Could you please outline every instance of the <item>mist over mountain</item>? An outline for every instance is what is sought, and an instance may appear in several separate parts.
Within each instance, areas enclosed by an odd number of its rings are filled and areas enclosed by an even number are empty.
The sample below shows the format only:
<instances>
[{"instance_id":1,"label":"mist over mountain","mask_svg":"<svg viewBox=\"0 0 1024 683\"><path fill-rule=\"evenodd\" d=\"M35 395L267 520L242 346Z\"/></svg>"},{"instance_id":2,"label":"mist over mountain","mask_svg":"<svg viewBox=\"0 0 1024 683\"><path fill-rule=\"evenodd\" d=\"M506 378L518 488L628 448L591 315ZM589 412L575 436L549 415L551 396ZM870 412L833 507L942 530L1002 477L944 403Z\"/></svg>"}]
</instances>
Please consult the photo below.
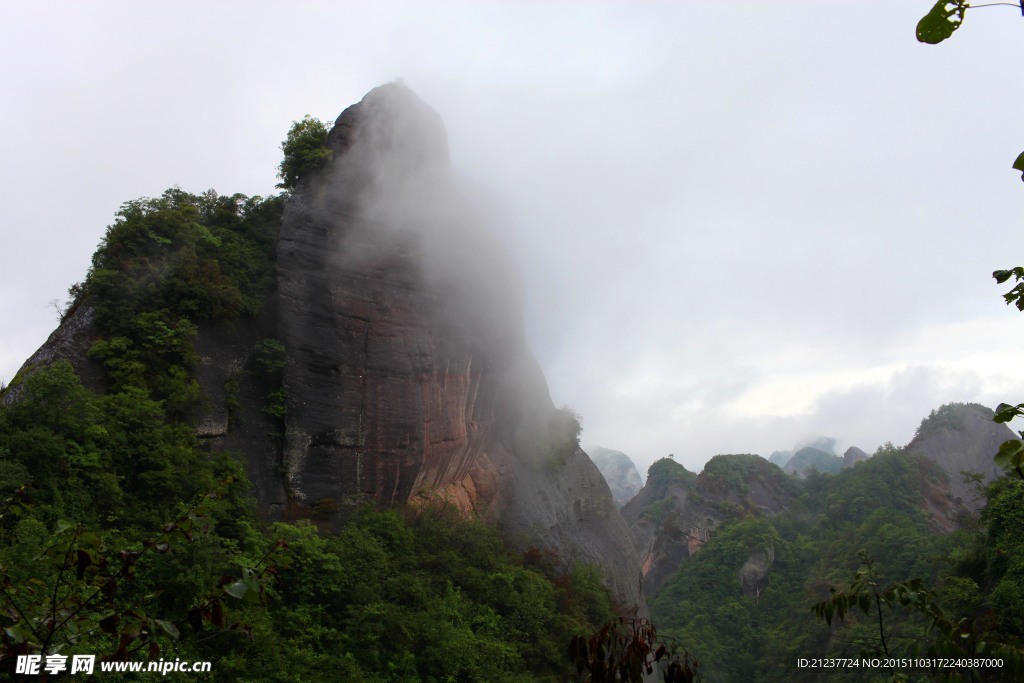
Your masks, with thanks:
<instances>
[{"instance_id":1,"label":"mist over mountain","mask_svg":"<svg viewBox=\"0 0 1024 683\"><path fill-rule=\"evenodd\" d=\"M820 475L834 475L870 462L872 457L852 446L840 457L834 454L835 438L818 437L804 441L793 451L775 451L768 460L756 455L718 455L699 473L692 473L671 459L661 459L650 468L645 486L623 510L639 549L647 548L644 561L645 587L650 596L656 595L669 575L673 574L722 524L748 516L771 517L792 510L801 489L818 487L823 480ZM991 459L1001 443L1014 436L1006 426L992 422L992 410L976 404L947 404L931 412L922 422L914 439L899 452L912 458L912 466L924 479L913 479L915 505L930 518L934 529L947 530L955 528L968 509L979 510L979 496L976 486L965 480L964 473L981 472L983 483L991 482L1002 474ZM887 458L893 457L886 448L879 450ZM842 492L844 484L837 484L837 492Z\"/></svg>"},{"instance_id":2,"label":"mist over mountain","mask_svg":"<svg viewBox=\"0 0 1024 683\"><path fill-rule=\"evenodd\" d=\"M285 610L312 602L384 600L392 628L415 631L449 623L453 634L468 633L474 623L459 610L491 614L487 638L522 652L511 659L477 652L467 662L434 660L414 641L401 646L417 652L404 675L423 680L471 667L471 680L496 680L513 670L530 670L543 677L568 667L562 648L529 654L530 643L559 643L614 616L645 614L637 552L603 475L579 446L580 423L573 411L554 408L542 372L525 343L519 278L502 242L502 216L489 214L453 173L441 117L409 89L394 82L375 89L342 113L329 130L308 119L292 126L281 168L286 194L265 198L186 193L178 188L124 204L57 327L0 396L0 483L25 492L32 533L7 534L2 556L30 557L48 529L44 520L72 519L53 533L89 528L90 548L75 551L97 569L76 578L117 583L101 554L152 529L177 529L173 514L226 499L200 534L225 577L240 570L248 582L220 590L187 618L223 629L228 602L279 578ZM352 675L381 666L373 647L353 646L362 609L331 621ZM105 592L97 589L79 611L83 620L109 609L125 622L122 643L158 646L127 594L121 608L89 603ZM195 590L158 577L190 575L158 564L139 573L168 597L160 610L191 609L174 600L202 600ZM57 609L35 594L23 593L4 627L29 628L24 614ZM258 562L236 554L258 553L263 534L281 534L271 553ZM323 546L350 559L321 573ZM332 590L308 587L312 571L336 583ZM28 567L15 563L4 583L20 581ZM525 604L535 611L529 625L519 613ZM47 653L49 644L29 636L33 648ZM145 548L165 547L164 541L139 540ZM42 575L60 585L61 570ZM282 564L265 574L269 556ZM110 549L96 534L110 534Z\"/></svg>"},{"instance_id":3,"label":"mist over mountain","mask_svg":"<svg viewBox=\"0 0 1024 683\"><path fill-rule=\"evenodd\" d=\"M835 454L836 438L819 436L799 441L793 450L774 451L768 458L769 462L777 465L788 473L802 475L812 468L822 473L834 473L856 461L856 457L846 458L840 458ZM851 447L847 452L854 452L861 451L855 447Z\"/></svg>"},{"instance_id":4,"label":"mist over mountain","mask_svg":"<svg viewBox=\"0 0 1024 683\"><path fill-rule=\"evenodd\" d=\"M128 647L173 648L185 624L258 638L257 651L240 637L221 646L183 637L183 653L221 659L225 679L273 669L266 680L284 680L279 663L296 661L301 681L321 679L326 671L365 681L387 669L403 680L566 680L565 640L622 616L646 615L704 660L709 680L789 680L796 656L809 653L849 654L851 642L810 618L807 602L821 600L859 566L860 549L886 582L919 575L956 610L1010 638L1023 632L1013 615L1022 579L1017 531L1018 489L990 460L1011 433L978 404L949 404L931 413L908 446L836 452L837 439L817 436L770 455L719 454L694 473L668 457L651 464L644 485L632 459L620 450L580 448L580 416L552 403L546 379L526 343L521 279L506 247L506 224L454 174L441 117L407 87L395 82L375 89L325 128L293 126L308 156L275 198L169 191L123 205L57 328L0 395L0 483L18 497L24 519L1 518L0 565L14 594L4 620L4 666L17 650L58 651L30 628L52 618L63 583L74 573L85 599L62 623L117 643L114 656L129 657ZM144 599L176 621L139 616ZM250 621L228 624L228 606ZM136 590L130 574L145 552ZM983 621L996 612L1009 616L995 626ZM920 637L922 624L898 622ZM165 539L180 531L180 548Z\"/></svg>"},{"instance_id":5,"label":"mist over mountain","mask_svg":"<svg viewBox=\"0 0 1024 683\"><path fill-rule=\"evenodd\" d=\"M621 509L642 488L643 482L634 462L623 452L598 446L587 447L587 452L609 485L616 505Z\"/></svg>"},{"instance_id":6,"label":"mist over mountain","mask_svg":"<svg viewBox=\"0 0 1024 683\"><path fill-rule=\"evenodd\" d=\"M802 474L812 469L822 473L834 474L846 465L843 459L835 455L813 447L808 446L798 450L788 459L784 468L787 473Z\"/></svg>"}]
</instances>

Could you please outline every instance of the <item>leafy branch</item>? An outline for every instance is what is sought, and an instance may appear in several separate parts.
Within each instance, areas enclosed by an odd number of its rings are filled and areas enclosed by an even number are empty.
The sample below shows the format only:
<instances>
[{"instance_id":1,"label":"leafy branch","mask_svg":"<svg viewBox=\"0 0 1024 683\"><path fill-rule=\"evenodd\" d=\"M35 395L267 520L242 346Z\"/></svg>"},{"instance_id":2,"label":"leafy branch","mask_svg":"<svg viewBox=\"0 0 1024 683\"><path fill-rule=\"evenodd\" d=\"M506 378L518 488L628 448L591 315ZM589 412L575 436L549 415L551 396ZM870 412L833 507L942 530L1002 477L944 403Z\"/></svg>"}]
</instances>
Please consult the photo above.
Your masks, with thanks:
<instances>
[{"instance_id":1,"label":"leafy branch","mask_svg":"<svg viewBox=\"0 0 1024 683\"><path fill-rule=\"evenodd\" d=\"M856 573L847 590L830 589L831 597L810 607L816 617L830 625L835 617L845 623L847 616L856 609L876 620L878 625L878 638L876 646L862 648L861 656L881 655L888 658L897 655L892 646L893 613L900 608L909 614L921 614L928 622L928 632L933 634L932 639L923 645L915 640L909 641L906 654L910 657L921 655L930 658L964 658L973 659L977 657L1003 658L1005 667L1000 675L1021 671L1024 666L1024 652L1019 641L1011 636L999 636L985 629L979 620L969 617L953 618L946 614L933 592L924 587L922 579L914 578L893 583L883 589L875 578L874 563L865 551L859 552L863 566ZM971 668L971 680L986 680L983 671Z\"/></svg>"}]
</instances>

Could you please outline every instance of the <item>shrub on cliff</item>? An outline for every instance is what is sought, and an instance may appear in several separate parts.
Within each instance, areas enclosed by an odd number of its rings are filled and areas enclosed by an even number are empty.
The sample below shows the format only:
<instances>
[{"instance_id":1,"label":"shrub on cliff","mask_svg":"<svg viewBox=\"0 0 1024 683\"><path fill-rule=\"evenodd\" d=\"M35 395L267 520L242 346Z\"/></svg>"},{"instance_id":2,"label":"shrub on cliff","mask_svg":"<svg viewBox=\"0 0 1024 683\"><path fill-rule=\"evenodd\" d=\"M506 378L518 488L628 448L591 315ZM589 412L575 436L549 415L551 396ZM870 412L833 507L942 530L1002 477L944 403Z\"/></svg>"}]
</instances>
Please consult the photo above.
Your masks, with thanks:
<instances>
[{"instance_id":1,"label":"shrub on cliff","mask_svg":"<svg viewBox=\"0 0 1024 683\"><path fill-rule=\"evenodd\" d=\"M333 152L327 145L328 127L322 122L307 115L300 121L294 122L281 146L284 156L279 168L278 176L283 180L277 186L287 190L293 188L300 178L309 172L324 167L333 157Z\"/></svg>"}]
</instances>

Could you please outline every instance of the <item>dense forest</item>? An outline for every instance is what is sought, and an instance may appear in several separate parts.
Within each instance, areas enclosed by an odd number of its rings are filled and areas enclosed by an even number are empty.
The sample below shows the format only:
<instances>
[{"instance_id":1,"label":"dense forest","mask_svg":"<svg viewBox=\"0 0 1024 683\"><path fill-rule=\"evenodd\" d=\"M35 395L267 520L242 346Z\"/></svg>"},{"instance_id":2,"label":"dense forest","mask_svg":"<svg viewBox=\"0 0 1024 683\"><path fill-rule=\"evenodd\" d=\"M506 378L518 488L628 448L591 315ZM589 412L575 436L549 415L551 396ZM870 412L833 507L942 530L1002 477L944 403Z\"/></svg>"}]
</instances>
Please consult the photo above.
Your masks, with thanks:
<instances>
[{"instance_id":1,"label":"dense forest","mask_svg":"<svg viewBox=\"0 0 1024 683\"><path fill-rule=\"evenodd\" d=\"M868 459L833 475L811 471L803 481L791 476L788 486L794 497L788 509L773 515L734 504L731 516L650 601L653 621L666 633L688 644L702 665L707 680L791 680L799 658L876 658L893 661L927 657L1002 659L1002 667L973 666L949 670L907 665L798 672L808 680L876 680L903 675L902 680L1018 680L1021 673L1024 602L1024 541L1019 532L1024 519L1024 480L1008 475L986 486L971 477L985 503L980 516L963 507L939 512L947 475L928 459L887 445ZM764 461L754 456L717 456L704 469L729 480L730 491L741 491L765 482ZM648 486L660 486L659 480L694 481L694 475L666 458L650 468ZM665 533L676 533L672 499L662 499L643 513ZM941 410L930 422L941 423L945 413ZM944 528L950 512L956 526Z\"/></svg>"}]
</instances>

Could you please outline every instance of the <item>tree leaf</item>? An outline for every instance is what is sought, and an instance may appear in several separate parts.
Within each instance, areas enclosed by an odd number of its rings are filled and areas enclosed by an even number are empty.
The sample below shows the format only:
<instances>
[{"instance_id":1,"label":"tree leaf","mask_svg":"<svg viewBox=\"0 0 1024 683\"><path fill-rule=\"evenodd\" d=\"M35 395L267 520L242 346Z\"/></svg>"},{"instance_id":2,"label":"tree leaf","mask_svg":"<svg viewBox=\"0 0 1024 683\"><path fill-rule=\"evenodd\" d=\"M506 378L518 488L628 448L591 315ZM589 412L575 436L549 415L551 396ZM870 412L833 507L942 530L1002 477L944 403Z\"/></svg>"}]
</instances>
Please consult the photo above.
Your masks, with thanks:
<instances>
[{"instance_id":1,"label":"tree leaf","mask_svg":"<svg viewBox=\"0 0 1024 683\"><path fill-rule=\"evenodd\" d=\"M994 458L995 463L1002 468L1006 468L1021 467L1024 463L1024 442L1017 439L1011 439L1002 444Z\"/></svg>"},{"instance_id":2,"label":"tree leaf","mask_svg":"<svg viewBox=\"0 0 1024 683\"><path fill-rule=\"evenodd\" d=\"M916 29L916 37L919 42L930 44L937 44L950 37L961 24L968 5L964 0L939 0L919 22Z\"/></svg>"},{"instance_id":3,"label":"tree leaf","mask_svg":"<svg viewBox=\"0 0 1024 683\"><path fill-rule=\"evenodd\" d=\"M1002 403L998 405L992 420L997 423L1005 423L1011 421L1016 417L1024 414L1024 410L1022 410L1022 405L1014 406Z\"/></svg>"},{"instance_id":4,"label":"tree leaf","mask_svg":"<svg viewBox=\"0 0 1024 683\"><path fill-rule=\"evenodd\" d=\"M154 623L158 625L163 631L169 635L172 639L177 640L180 635L178 628L170 621L159 619L154 619Z\"/></svg>"},{"instance_id":5,"label":"tree leaf","mask_svg":"<svg viewBox=\"0 0 1024 683\"><path fill-rule=\"evenodd\" d=\"M114 613L100 620L99 625L102 631L111 634L116 634L118 625L120 624L120 614Z\"/></svg>"},{"instance_id":6,"label":"tree leaf","mask_svg":"<svg viewBox=\"0 0 1024 683\"><path fill-rule=\"evenodd\" d=\"M227 594L240 599L244 597L247 591L248 587L244 581L239 580L224 586L223 589Z\"/></svg>"},{"instance_id":7,"label":"tree leaf","mask_svg":"<svg viewBox=\"0 0 1024 683\"><path fill-rule=\"evenodd\" d=\"M1022 181L1024 181L1024 152L1022 152L1016 159L1012 166L1013 169L1017 170L1022 172ZM1021 11L1024 12L1024 10Z\"/></svg>"},{"instance_id":8,"label":"tree leaf","mask_svg":"<svg viewBox=\"0 0 1024 683\"><path fill-rule=\"evenodd\" d=\"M53 534L54 536L59 535L65 533L69 530L77 526L75 523L69 522L65 520L58 520L55 528Z\"/></svg>"},{"instance_id":9,"label":"tree leaf","mask_svg":"<svg viewBox=\"0 0 1024 683\"><path fill-rule=\"evenodd\" d=\"M93 564L91 556L89 552L80 548L76 550L77 562L76 575L78 580L82 580L84 576L87 567Z\"/></svg>"},{"instance_id":10,"label":"tree leaf","mask_svg":"<svg viewBox=\"0 0 1024 683\"><path fill-rule=\"evenodd\" d=\"M224 627L226 619L226 610L222 601L218 599L213 603L212 607L211 622L216 626L220 628Z\"/></svg>"}]
</instances>

